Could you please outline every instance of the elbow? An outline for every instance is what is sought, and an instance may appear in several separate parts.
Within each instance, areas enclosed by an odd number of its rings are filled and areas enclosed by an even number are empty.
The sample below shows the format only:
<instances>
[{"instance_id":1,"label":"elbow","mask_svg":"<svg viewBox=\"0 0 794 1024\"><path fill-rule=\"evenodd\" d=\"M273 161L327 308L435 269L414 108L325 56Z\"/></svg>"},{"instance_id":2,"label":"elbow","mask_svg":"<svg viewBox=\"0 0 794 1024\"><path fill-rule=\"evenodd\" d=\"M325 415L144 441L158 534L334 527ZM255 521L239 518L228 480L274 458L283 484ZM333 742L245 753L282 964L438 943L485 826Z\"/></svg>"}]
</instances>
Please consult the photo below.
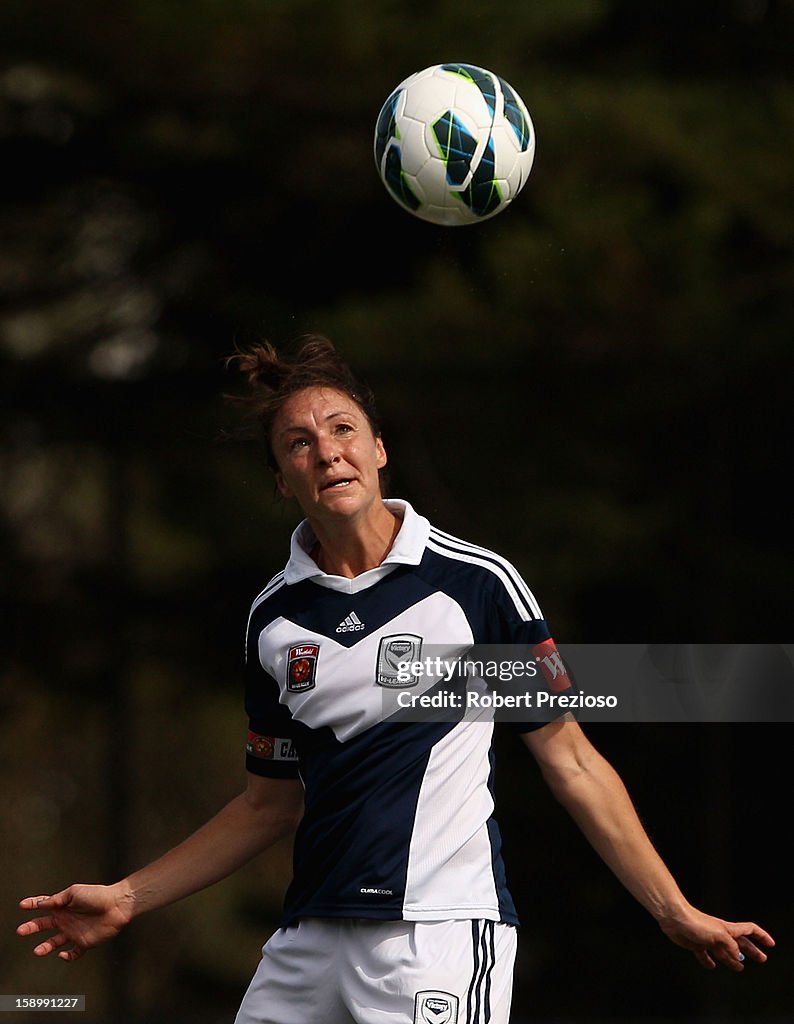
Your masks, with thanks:
<instances>
[{"instance_id":1,"label":"elbow","mask_svg":"<svg viewBox=\"0 0 794 1024\"><path fill-rule=\"evenodd\" d=\"M302 815L302 807L282 806L272 806L256 810L254 819L257 833L268 837L268 843L278 842L293 835L299 825Z\"/></svg>"},{"instance_id":2,"label":"elbow","mask_svg":"<svg viewBox=\"0 0 794 1024\"><path fill-rule=\"evenodd\" d=\"M282 836L292 835L297 829L303 816L303 806L302 803L284 809L277 821L277 825Z\"/></svg>"},{"instance_id":3,"label":"elbow","mask_svg":"<svg viewBox=\"0 0 794 1024\"><path fill-rule=\"evenodd\" d=\"M550 764L542 767L542 774L545 782L555 799L565 806L572 800L576 800L581 793L586 792L594 785L596 775L593 764L584 759L576 758L562 764Z\"/></svg>"},{"instance_id":4,"label":"elbow","mask_svg":"<svg viewBox=\"0 0 794 1024\"><path fill-rule=\"evenodd\" d=\"M297 828L303 815L303 790L300 783L286 780L264 788L250 790L243 796L248 812L257 820L259 828L276 839L291 835Z\"/></svg>"},{"instance_id":5,"label":"elbow","mask_svg":"<svg viewBox=\"0 0 794 1024\"><path fill-rule=\"evenodd\" d=\"M556 771L543 771L543 777L546 784L552 795L561 803L565 804L570 794L576 790L578 781L582 778L582 770L561 772Z\"/></svg>"}]
</instances>

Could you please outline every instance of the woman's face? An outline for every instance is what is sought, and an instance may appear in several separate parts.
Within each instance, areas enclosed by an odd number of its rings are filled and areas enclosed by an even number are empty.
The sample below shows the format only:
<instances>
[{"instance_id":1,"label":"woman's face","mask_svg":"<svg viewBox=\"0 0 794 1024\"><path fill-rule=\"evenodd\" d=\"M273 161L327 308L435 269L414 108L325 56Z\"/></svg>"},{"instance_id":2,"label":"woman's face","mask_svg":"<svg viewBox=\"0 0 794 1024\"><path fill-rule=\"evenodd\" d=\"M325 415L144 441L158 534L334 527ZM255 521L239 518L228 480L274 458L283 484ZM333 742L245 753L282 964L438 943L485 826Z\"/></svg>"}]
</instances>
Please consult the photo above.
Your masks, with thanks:
<instances>
[{"instance_id":1,"label":"woman's face","mask_svg":"<svg viewBox=\"0 0 794 1024\"><path fill-rule=\"evenodd\" d=\"M276 415L271 433L271 445L278 467L276 475L277 486L285 497L295 497L307 517L315 519L356 517L369 510L381 497L378 471L386 464L387 458L381 439L375 436L369 421L360 406L345 393L329 387L311 387L298 392L287 400Z\"/></svg>"}]
</instances>

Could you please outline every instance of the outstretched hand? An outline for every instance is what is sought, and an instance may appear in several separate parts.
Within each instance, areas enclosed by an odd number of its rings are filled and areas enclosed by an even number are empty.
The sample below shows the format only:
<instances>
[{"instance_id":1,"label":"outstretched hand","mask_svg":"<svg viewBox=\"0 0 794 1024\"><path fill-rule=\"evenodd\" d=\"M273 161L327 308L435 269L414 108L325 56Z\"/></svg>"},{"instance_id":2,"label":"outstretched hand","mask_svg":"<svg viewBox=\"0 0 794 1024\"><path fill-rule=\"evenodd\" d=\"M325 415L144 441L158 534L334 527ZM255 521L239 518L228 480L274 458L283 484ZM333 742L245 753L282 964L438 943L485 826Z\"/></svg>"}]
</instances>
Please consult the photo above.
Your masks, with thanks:
<instances>
[{"instance_id":1,"label":"outstretched hand","mask_svg":"<svg viewBox=\"0 0 794 1024\"><path fill-rule=\"evenodd\" d=\"M17 927L17 934L24 937L50 931L55 933L33 948L35 956L44 956L57 950L58 957L66 961L75 961L88 949L116 936L131 919L130 907L125 904L117 886L75 884L56 894L49 896L28 897L19 902L22 909L42 912L42 916L30 919Z\"/></svg>"},{"instance_id":2,"label":"outstretched hand","mask_svg":"<svg viewBox=\"0 0 794 1024\"><path fill-rule=\"evenodd\" d=\"M761 946L771 949L776 944L770 934L753 922L729 922L703 913L693 908L680 918L658 921L662 930L672 942L691 951L700 965L707 969L714 969L719 963L736 972L743 971L747 961L763 964L769 959Z\"/></svg>"}]
</instances>

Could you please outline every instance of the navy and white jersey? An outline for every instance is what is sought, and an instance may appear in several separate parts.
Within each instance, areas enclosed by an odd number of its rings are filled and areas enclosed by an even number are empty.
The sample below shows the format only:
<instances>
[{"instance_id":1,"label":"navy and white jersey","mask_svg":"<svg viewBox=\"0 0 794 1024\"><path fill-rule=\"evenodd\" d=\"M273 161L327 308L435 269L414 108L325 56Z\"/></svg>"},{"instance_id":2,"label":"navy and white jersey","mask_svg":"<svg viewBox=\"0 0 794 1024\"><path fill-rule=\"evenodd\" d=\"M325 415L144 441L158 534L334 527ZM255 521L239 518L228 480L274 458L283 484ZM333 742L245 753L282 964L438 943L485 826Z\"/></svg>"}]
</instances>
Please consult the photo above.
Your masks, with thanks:
<instances>
[{"instance_id":1,"label":"navy and white jersey","mask_svg":"<svg viewBox=\"0 0 794 1024\"><path fill-rule=\"evenodd\" d=\"M499 831L493 816L493 721L384 721L383 690L400 685L393 671L395 651L417 655L425 645L458 653L476 644L521 644L528 650L553 642L534 596L513 566L498 555L437 530L403 501L389 500L388 505L404 522L383 564L352 579L324 574L308 554L316 540L306 521L293 533L290 561L253 602L247 631L246 696L249 730L246 760L248 771L268 777L301 778L305 789L305 811L295 839L293 879L285 898L283 925L309 916L416 920L485 919L517 924L516 910L506 885ZM528 721L517 728L525 732L544 723Z\"/></svg>"}]
</instances>

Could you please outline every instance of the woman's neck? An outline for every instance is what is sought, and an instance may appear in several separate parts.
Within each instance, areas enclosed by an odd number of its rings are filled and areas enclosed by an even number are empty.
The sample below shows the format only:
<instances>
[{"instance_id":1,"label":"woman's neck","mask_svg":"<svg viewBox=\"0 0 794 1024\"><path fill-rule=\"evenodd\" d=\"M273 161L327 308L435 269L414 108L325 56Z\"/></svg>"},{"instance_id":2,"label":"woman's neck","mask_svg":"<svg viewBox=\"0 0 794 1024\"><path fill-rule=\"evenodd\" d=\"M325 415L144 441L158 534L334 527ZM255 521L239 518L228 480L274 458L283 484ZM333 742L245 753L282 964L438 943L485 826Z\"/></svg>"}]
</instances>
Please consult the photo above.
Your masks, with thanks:
<instances>
[{"instance_id":1,"label":"woman's neck","mask_svg":"<svg viewBox=\"0 0 794 1024\"><path fill-rule=\"evenodd\" d=\"M403 522L381 501L364 520L353 522L344 520L337 523L326 520L320 523L310 521L317 540L310 554L320 569L327 574L353 578L380 565L389 553Z\"/></svg>"}]
</instances>

